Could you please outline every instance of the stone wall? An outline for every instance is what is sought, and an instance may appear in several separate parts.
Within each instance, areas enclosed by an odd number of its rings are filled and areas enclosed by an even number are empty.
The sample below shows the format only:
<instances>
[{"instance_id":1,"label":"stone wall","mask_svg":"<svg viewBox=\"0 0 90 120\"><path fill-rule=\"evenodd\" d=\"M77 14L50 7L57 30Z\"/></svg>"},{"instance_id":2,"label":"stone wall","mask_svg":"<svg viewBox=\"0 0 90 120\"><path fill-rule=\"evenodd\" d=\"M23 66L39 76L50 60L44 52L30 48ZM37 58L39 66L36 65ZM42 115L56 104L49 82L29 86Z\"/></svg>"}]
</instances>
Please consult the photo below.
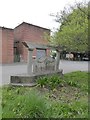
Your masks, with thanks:
<instances>
[{"instance_id":1,"label":"stone wall","mask_svg":"<svg viewBox=\"0 0 90 120\"><path fill-rule=\"evenodd\" d=\"M46 72L46 73L49 72L55 71L55 59L54 59L49 56L50 57L45 56L47 57L42 57L33 61L33 73L38 74L42 74Z\"/></svg>"}]
</instances>

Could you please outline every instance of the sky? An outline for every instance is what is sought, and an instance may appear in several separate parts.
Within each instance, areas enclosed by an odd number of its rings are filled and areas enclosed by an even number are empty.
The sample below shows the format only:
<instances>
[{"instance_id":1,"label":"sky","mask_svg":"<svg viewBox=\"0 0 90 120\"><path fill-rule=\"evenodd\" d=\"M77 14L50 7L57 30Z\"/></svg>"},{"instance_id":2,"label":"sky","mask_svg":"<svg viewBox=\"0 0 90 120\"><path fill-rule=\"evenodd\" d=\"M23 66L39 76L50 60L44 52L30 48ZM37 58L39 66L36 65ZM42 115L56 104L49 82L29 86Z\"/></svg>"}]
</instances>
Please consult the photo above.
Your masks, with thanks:
<instances>
[{"instance_id":1,"label":"sky","mask_svg":"<svg viewBox=\"0 0 90 120\"><path fill-rule=\"evenodd\" d=\"M76 1L78 4L78 2L82 2L84 0L0 0L0 26L9 28L13 28L17 26L23 22L25 22L39 26L47 28L52 30L53 31L59 27L59 25L56 21L55 23L54 17L51 17L50 14L53 13L55 14L61 10L65 9L63 8L69 5L74 5Z\"/></svg>"}]
</instances>

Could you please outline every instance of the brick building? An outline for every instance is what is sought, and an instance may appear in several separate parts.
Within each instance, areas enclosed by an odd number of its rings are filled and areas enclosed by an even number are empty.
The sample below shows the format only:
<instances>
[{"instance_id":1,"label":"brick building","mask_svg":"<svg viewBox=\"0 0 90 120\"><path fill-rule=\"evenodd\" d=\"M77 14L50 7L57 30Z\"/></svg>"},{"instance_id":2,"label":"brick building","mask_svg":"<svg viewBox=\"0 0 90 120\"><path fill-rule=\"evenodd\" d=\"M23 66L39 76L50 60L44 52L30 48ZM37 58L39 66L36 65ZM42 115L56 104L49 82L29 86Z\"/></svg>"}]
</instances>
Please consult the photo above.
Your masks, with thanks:
<instances>
[{"instance_id":1,"label":"brick building","mask_svg":"<svg viewBox=\"0 0 90 120\"><path fill-rule=\"evenodd\" d=\"M1 54L0 55L0 63L8 63L19 62L23 61L26 62L27 60L27 56L28 50L23 46L22 42L27 41L33 43L39 44L43 44L47 45L48 43L48 41L44 38L45 34L51 35L50 34L50 30L45 28L44 28L34 25L24 22L22 23L13 29L6 28L2 27L0 27L0 40L2 47L0 49L0 53L3 53ZM42 53L43 55L45 51L43 50L44 51L39 51L39 49L37 53L36 49L35 48L33 55L34 56L40 55L40 57ZM48 49L47 52L48 54Z\"/></svg>"},{"instance_id":2,"label":"brick building","mask_svg":"<svg viewBox=\"0 0 90 120\"><path fill-rule=\"evenodd\" d=\"M0 46L1 44L0 49L0 63L12 63L14 58L13 52L14 38L14 34L13 29L6 28L2 27L0 27L0 37L1 35L0 40L0 44L1 42Z\"/></svg>"}]
</instances>

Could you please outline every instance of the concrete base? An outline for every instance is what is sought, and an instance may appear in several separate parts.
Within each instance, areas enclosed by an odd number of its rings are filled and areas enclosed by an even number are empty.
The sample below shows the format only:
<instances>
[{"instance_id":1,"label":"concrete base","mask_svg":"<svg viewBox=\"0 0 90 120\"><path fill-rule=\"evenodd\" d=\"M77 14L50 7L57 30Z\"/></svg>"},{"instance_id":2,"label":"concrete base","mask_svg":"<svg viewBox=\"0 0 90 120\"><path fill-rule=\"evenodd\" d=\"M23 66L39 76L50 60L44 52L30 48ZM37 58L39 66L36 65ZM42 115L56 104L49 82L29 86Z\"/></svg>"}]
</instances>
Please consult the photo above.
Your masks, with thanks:
<instances>
[{"instance_id":1,"label":"concrete base","mask_svg":"<svg viewBox=\"0 0 90 120\"><path fill-rule=\"evenodd\" d=\"M11 85L20 86L35 86L36 84L36 80L40 77L46 76L50 76L56 74L61 75L59 76L63 76L63 72L62 74L63 70L59 70L57 71L49 71L48 73L48 71L42 74L34 74L30 75L26 74L22 74L14 76L11 76L11 77L10 81L11 79L10 83L11 81Z\"/></svg>"},{"instance_id":2,"label":"concrete base","mask_svg":"<svg viewBox=\"0 0 90 120\"><path fill-rule=\"evenodd\" d=\"M24 84L26 83L22 84L24 83L12 83L10 85L16 86L20 86L24 87L22 86L32 87L36 86L36 83L32 83Z\"/></svg>"}]
</instances>

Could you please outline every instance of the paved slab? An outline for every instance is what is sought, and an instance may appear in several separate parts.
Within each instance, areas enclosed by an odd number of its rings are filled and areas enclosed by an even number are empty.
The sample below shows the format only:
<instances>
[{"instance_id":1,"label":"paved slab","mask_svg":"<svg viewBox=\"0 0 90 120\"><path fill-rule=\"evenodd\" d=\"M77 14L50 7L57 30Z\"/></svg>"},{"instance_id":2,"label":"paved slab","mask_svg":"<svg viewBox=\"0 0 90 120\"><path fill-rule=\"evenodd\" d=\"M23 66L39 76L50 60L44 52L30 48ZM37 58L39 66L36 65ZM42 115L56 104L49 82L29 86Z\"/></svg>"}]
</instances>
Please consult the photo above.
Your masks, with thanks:
<instances>
[{"instance_id":1,"label":"paved slab","mask_svg":"<svg viewBox=\"0 0 90 120\"><path fill-rule=\"evenodd\" d=\"M1 68L2 66L2 84L9 84L10 82L10 76L12 75L21 74L25 73L23 74L27 73L27 65L25 64L8 64L10 65L6 65L0 66ZM0 71L0 73L1 73L1 72Z\"/></svg>"},{"instance_id":2,"label":"paved slab","mask_svg":"<svg viewBox=\"0 0 90 120\"><path fill-rule=\"evenodd\" d=\"M90 63L90 62L84 61L69 61L61 60L60 62L60 66L59 67L63 69L63 73L67 73L75 71L88 71L88 66Z\"/></svg>"},{"instance_id":3,"label":"paved slab","mask_svg":"<svg viewBox=\"0 0 90 120\"><path fill-rule=\"evenodd\" d=\"M23 74L27 73L27 64L10 64L6 65L2 65L4 66L0 65L0 85L3 84L9 84L10 82L10 76L13 75L19 74ZM60 67L59 65L60 69L63 69L63 73L68 73L74 71L80 70L81 71L88 71L88 62L87 61L83 61L77 62L79 61L75 62L77 61L67 61L61 60L60 63Z\"/></svg>"}]
</instances>

